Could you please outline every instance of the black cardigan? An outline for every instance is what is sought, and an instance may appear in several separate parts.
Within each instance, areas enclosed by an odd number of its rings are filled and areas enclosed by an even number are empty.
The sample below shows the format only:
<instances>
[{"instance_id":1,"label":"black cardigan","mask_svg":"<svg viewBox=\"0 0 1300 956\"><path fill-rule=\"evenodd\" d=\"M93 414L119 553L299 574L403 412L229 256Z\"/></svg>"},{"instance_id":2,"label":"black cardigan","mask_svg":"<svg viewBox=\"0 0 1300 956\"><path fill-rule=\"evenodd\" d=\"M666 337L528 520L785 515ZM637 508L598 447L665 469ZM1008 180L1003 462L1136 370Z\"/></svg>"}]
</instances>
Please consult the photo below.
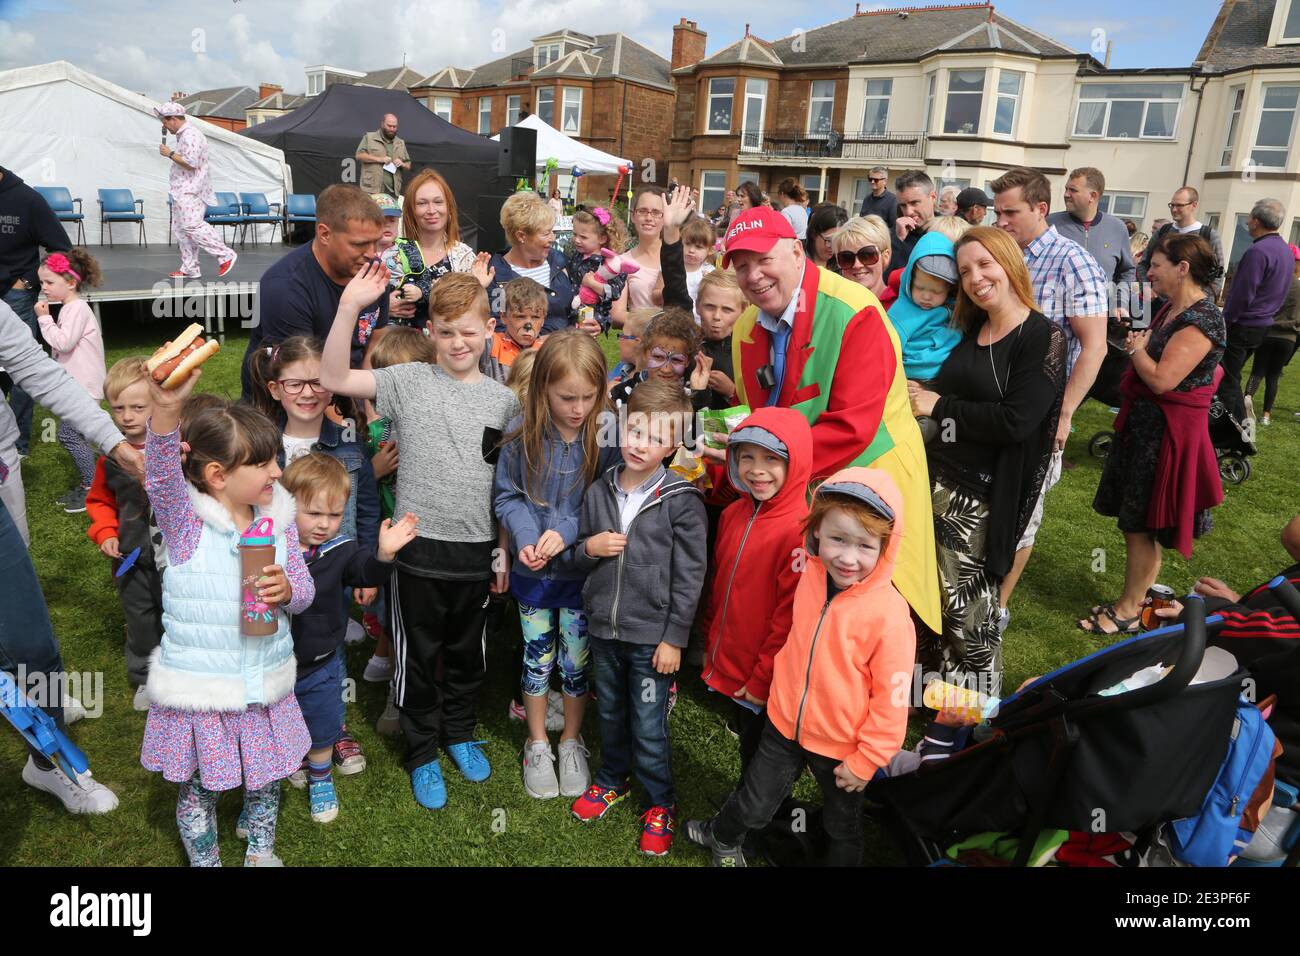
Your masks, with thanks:
<instances>
[{"instance_id":1,"label":"black cardigan","mask_svg":"<svg viewBox=\"0 0 1300 956\"><path fill-rule=\"evenodd\" d=\"M1036 311L1031 313L1020 328L992 345L997 382L989 359L990 348L977 345L979 327L967 333L941 366L931 388L940 395L931 416L940 423L940 434L926 448L932 471L947 482L974 490L988 499L989 514L985 553L986 570L1002 578L1010 569L1017 545L1033 510L1051 457L1064 390L1066 349L1064 334L1057 326ZM980 474L991 476L992 482L982 481Z\"/></svg>"}]
</instances>

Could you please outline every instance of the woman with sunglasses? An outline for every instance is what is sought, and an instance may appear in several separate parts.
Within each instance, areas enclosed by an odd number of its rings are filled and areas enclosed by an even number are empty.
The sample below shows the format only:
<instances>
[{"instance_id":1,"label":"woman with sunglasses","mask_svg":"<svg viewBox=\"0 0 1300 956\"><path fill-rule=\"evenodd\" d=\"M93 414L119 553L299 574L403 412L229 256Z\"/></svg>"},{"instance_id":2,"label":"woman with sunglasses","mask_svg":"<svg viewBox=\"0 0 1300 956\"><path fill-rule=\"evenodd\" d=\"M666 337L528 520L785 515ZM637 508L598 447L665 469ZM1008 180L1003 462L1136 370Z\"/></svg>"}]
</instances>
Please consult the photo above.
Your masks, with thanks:
<instances>
[{"instance_id":1,"label":"woman with sunglasses","mask_svg":"<svg viewBox=\"0 0 1300 956\"><path fill-rule=\"evenodd\" d=\"M836 234L848 221L848 214L844 209L834 203L822 203L815 206L808 222L806 237L804 245L807 256L814 264L839 274L840 270L834 254L833 239Z\"/></svg>"},{"instance_id":2,"label":"woman with sunglasses","mask_svg":"<svg viewBox=\"0 0 1300 956\"><path fill-rule=\"evenodd\" d=\"M889 287L886 281L892 253L892 248L888 230L883 220L875 215L850 219L834 236L832 246L839 273L846 278L865 287L875 294L886 309L897 299L897 291Z\"/></svg>"}]
</instances>

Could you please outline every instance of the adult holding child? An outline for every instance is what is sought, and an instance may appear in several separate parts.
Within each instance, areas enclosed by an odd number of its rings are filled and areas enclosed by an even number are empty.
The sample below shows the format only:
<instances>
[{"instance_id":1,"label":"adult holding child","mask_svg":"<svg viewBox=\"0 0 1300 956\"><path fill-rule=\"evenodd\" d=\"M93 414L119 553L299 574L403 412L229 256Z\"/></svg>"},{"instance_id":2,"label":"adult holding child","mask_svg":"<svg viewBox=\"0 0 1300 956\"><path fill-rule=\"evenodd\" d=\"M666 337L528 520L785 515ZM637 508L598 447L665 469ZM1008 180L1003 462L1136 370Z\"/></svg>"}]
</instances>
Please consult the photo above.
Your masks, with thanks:
<instances>
[{"instance_id":1,"label":"adult holding child","mask_svg":"<svg viewBox=\"0 0 1300 956\"><path fill-rule=\"evenodd\" d=\"M487 290L492 312L500 327L505 301L501 286L515 278L526 277L534 280L547 291L547 309L542 328L543 335L573 326L576 322L573 300L577 289L567 270L567 258L554 244L555 212L539 194L528 189L512 194L502 207L500 221L510 247L490 257ZM600 333L599 323L593 319L581 328L593 334Z\"/></svg>"},{"instance_id":2,"label":"adult holding child","mask_svg":"<svg viewBox=\"0 0 1300 956\"><path fill-rule=\"evenodd\" d=\"M1092 507L1100 514L1116 518L1126 544L1125 583L1119 599L1096 606L1078 626L1089 633L1103 635L1138 631L1141 602L1160 573L1163 547L1176 547L1186 558L1191 556L1193 539L1210 529L1209 510L1223 500L1222 485L1208 428L1209 404L1223 373L1218 367L1228 341L1223 314L1206 292L1218 278L1219 267L1212 246L1198 235L1170 233L1156 243L1146 272L1154 293L1167 300L1148 330L1129 334L1126 347L1133 361L1120 382L1124 400L1115 425L1116 436L1106 461Z\"/></svg>"},{"instance_id":3,"label":"adult holding child","mask_svg":"<svg viewBox=\"0 0 1300 956\"><path fill-rule=\"evenodd\" d=\"M1017 544L1031 516L1051 457L1064 388L1066 345L1063 333L1037 310L1026 264L1013 239L998 229L977 226L954 244L960 280L953 319L963 335L927 389L917 382L908 382L913 413L937 419L950 433L927 446L932 482L932 510L943 604L943 627L919 639L921 664L960 683L976 675L984 692L996 694L1001 677L1001 580L1011 568Z\"/></svg>"}]
</instances>

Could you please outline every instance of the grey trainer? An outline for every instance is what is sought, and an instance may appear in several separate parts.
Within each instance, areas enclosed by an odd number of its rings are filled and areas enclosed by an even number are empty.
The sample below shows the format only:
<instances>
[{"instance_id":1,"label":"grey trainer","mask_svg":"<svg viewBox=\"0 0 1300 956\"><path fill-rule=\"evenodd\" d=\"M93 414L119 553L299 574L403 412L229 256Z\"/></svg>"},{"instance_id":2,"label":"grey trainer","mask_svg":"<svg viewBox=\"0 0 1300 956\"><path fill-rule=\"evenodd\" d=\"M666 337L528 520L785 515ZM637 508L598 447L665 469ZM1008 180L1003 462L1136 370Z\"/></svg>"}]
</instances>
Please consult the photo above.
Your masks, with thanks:
<instances>
[{"instance_id":1,"label":"grey trainer","mask_svg":"<svg viewBox=\"0 0 1300 956\"><path fill-rule=\"evenodd\" d=\"M537 799L551 799L560 796L560 788L554 766L556 757L548 741L527 741L523 753L523 780L526 793Z\"/></svg>"},{"instance_id":2,"label":"grey trainer","mask_svg":"<svg viewBox=\"0 0 1300 956\"><path fill-rule=\"evenodd\" d=\"M560 741L558 751L560 792L566 796L575 797L584 793L590 785L590 773L587 760L589 752L580 736L580 738Z\"/></svg>"},{"instance_id":3,"label":"grey trainer","mask_svg":"<svg viewBox=\"0 0 1300 956\"><path fill-rule=\"evenodd\" d=\"M717 842L712 831L712 821L690 820L686 824L686 836L694 843L711 851L713 865L720 867L747 867L741 846L730 847Z\"/></svg>"}]
</instances>

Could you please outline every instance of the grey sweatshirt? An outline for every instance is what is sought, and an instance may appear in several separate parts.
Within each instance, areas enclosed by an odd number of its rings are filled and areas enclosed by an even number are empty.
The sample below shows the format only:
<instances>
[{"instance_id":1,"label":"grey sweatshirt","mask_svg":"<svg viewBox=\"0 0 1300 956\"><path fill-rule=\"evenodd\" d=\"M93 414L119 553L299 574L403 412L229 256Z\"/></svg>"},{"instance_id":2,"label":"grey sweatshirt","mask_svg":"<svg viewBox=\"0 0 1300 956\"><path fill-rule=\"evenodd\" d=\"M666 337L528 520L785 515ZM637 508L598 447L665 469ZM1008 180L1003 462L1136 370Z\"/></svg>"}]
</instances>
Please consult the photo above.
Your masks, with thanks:
<instances>
[{"instance_id":1,"label":"grey sweatshirt","mask_svg":"<svg viewBox=\"0 0 1300 956\"><path fill-rule=\"evenodd\" d=\"M33 337L30 329L7 304L0 301L0 365L16 383L60 418L65 420L91 443L106 454L125 439L110 417L64 369L44 352ZM0 402L0 452L15 447L19 434L17 424L8 403Z\"/></svg>"},{"instance_id":2,"label":"grey sweatshirt","mask_svg":"<svg viewBox=\"0 0 1300 956\"><path fill-rule=\"evenodd\" d=\"M588 575L582 592L592 638L639 644L667 643L685 649L702 589L707 564L706 519L701 491L670 470L628 524L626 548L619 558L594 558L586 553L587 538L600 532L621 529L620 509L614 485L622 465L613 466L595 480L585 492L578 539L566 557Z\"/></svg>"},{"instance_id":3,"label":"grey sweatshirt","mask_svg":"<svg viewBox=\"0 0 1300 956\"><path fill-rule=\"evenodd\" d=\"M1114 291L1111 297L1112 307L1129 308L1131 284L1136 281L1136 267L1131 253L1130 239L1123 221L1114 216L1099 212L1096 219L1089 223L1083 223L1064 210L1048 216L1048 222L1058 233L1082 246L1097 262L1108 284Z\"/></svg>"}]
</instances>

